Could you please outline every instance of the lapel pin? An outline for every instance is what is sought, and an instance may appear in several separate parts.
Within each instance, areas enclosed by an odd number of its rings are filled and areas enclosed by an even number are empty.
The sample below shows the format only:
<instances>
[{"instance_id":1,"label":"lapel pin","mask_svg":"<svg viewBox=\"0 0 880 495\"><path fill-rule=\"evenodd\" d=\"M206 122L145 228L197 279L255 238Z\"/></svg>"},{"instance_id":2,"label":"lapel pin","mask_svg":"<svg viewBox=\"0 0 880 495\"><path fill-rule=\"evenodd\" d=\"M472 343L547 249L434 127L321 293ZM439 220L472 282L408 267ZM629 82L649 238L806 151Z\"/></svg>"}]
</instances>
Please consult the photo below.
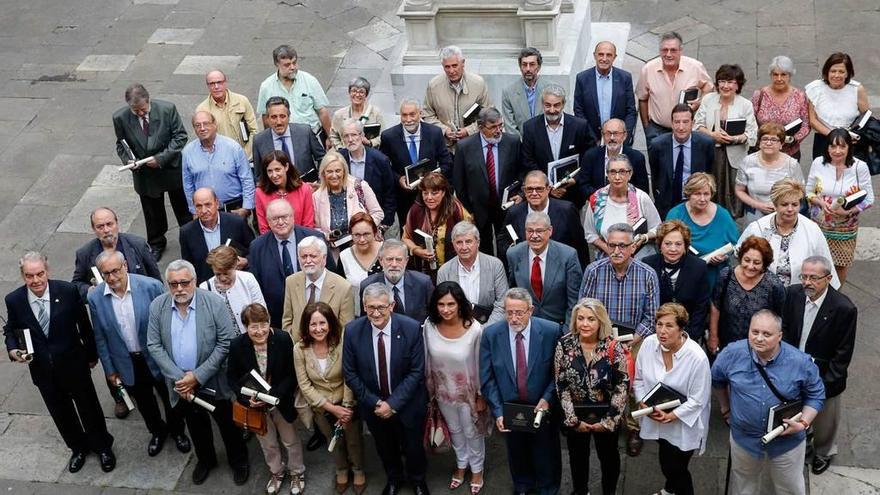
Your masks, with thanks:
<instances>
[{"instance_id":1,"label":"lapel pin","mask_svg":"<svg viewBox=\"0 0 880 495\"><path fill-rule=\"evenodd\" d=\"M55 299L54 301L55 303L59 303L60 301L59 299Z\"/></svg>"}]
</instances>

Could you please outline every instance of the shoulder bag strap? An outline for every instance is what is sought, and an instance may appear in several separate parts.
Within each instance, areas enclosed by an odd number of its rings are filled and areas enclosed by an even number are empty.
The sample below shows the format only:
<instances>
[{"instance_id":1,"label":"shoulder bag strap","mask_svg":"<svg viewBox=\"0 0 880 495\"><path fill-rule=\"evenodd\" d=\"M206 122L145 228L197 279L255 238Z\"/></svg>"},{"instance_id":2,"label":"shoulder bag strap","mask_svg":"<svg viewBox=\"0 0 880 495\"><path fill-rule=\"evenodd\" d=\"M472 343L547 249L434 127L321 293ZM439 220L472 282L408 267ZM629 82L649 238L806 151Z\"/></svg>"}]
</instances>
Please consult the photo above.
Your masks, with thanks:
<instances>
[{"instance_id":1,"label":"shoulder bag strap","mask_svg":"<svg viewBox=\"0 0 880 495\"><path fill-rule=\"evenodd\" d=\"M757 363L755 364L758 370L765 382L773 393L780 401L785 402L789 402L789 400L784 397L773 384L769 378L766 371L764 366ZM754 359L750 357L753 361L754 363Z\"/></svg>"}]
</instances>

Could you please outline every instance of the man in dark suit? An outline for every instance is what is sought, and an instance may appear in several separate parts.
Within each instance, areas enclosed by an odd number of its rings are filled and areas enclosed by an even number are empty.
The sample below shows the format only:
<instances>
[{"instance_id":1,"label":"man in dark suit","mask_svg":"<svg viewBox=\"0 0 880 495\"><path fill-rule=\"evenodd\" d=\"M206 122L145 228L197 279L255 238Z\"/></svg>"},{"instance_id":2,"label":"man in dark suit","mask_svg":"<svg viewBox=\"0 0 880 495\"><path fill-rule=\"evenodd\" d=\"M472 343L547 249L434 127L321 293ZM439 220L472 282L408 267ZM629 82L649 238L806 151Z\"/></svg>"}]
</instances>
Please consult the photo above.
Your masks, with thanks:
<instances>
[{"instance_id":1,"label":"man in dark suit","mask_svg":"<svg viewBox=\"0 0 880 495\"><path fill-rule=\"evenodd\" d=\"M408 316L416 321L423 322L427 317L429 300L434 288L431 278L420 272L406 269L409 257L408 249L403 242L395 239L388 239L383 242L378 255L383 271L369 276L360 283L360 294L362 298L365 287L375 283L384 283L392 293L395 304L394 312ZM365 310L362 306L362 314L366 314Z\"/></svg>"},{"instance_id":2,"label":"man in dark suit","mask_svg":"<svg viewBox=\"0 0 880 495\"><path fill-rule=\"evenodd\" d=\"M557 419L552 412L547 416L551 419L534 432L515 432L507 429L504 417L504 403L534 404L535 411L549 411L557 404L553 365L556 345L562 333L558 324L533 316L532 298L524 288L512 288L505 294L504 306L507 320L489 326L484 331L480 344L480 376L482 383L481 391L496 422L496 428L504 434L507 446L507 456L515 494L537 493L543 495L554 495L559 492L562 468Z\"/></svg>"},{"instance_id":3,"label":"man in dark suit","mask_svg":"<svg viewBox=\"0 0 880 495\"><path fill-rule=\"evenodd\" d=\"M580 160L581 169L577 176L577 184L581 191L581 196L588 201L594 191L608 184L607 173L607 165L609 159L622 153L628 158L633 169L632 175L629 182L635 187L650 194L649 178L644 155L640 152L623 144L627 139L627 131L623 121L614 117L606 121L603 127L602 134L604 145L592 148L582 154Z\"/></svg>"},{"instance_id":4,"label":"man in dark suit","mask_svg":"<svg viewBox=\"0 0 880 495\"><path fill-rule=\"evenodd\" d=\"M365 140L362 122L355 120L349 120L343 123L342 140L346 147L339 150L349 165L349 174L359 179L365 180L371 187L381 205L384 214L383 219L379 227L385 233L394 223L397 204L397 181L392 171L390 160L380 151L364 145Z\"/></svg>"},{"instance_id":5,"label":"man in dark suit","mask_svg":"<svg viewBox=\"0 0 880 495\"><path fill-rule=\"evenodd\" d=\"M457 197L474 217L474 223L480 232L482 252L495 256L495 239L501 232L504 215L501 202L506 188L515 182L521 181L525 172L522 166L519 140L514 135L503 133L503 121L501 113L493 107L482 108L479 113L477 121L479 132L458 142L454 156L453 185ZM520 202L523 197L511 190L508 200Z\"/></svg>"},{"instance_id":6,"label":"man in dark suit","mask_svg":"<svg viewBox=\"0 0 880 495\"><path fill-rule=\"evenodd\" d=\"M213 190L209 188L200 188L194 192L192 200L196 211L196 218L181 228L179 232L179 242L181 250L181 257L196 266L198 283L210 279L214 274L206 259L209 252L215 248L229 241L239 254L238 269L244 269L247 265L247 257L250 245L254 238L253 232L242 217L236 214L219 211L220 203Z\"/></svg>"},{"instance_id":7,"label":"man in dark suit","mask_svg":"<svg viewBox=\"0 0 880 495\"><path fill-rule=\"evenodd\" d=\"M358 403L358 414L367 424L372 434L387 477L383 495L398 495L406 477L412 482L416 495L428 495L429 491L425 482L426 458L422 443L424 418L428 399L424 381L425 373L424 346L420 323L406 316L394 312L395 301L391 291L384 283L374 283L364 288L362 300L367 316L358 318L346 325L343 347L343 372L346 385L351 389ZM404 470L402 456L407 464Z\"/></svg>"},{"instance_id":8,"label":"man in dark suit","mask_svg":"<svg viewBox=\"0 0 880 495\"><path fill-rule=\"evenodd\" d=\"M272 328L282 328L285 281L288 276L300 270L297 249L298 242L312 235L324 240L323 234L319 231L295 225L293 219L293 209L285 199L276 199L268 204L266 213L270 231L258 237L251 243L248 259L249 271L254 275L262 290L271 318ZM334 271L337 267L331 256L327 258L327 269Z\"/></svg>"},{"instance_id":9,"label":"man in dark suit","mask_svg":"<svg viewBox=\"0 0 880 495\"><path fill-rule=\"evenodd\" d=\"M588 121L591 134L598 140L601 136L602 125L611 118L624 120L628 136L634 136L636 121L638 115L634 97L632 77L629 72L613 66L617 54L615 45L609 41L601 41L596 46L593 53L596 66L581 72L577 75L574 97L574 114ZM632 144L632 137L626 141L627 146Z\"/></svg>"},{"instance_id":10,"label":"man in dark suit","mask_svg":"<svg viewBox=\"0 0 880 495\"><path fill-rule=\"evenodd\" d=\"M96 265L105 282L98 285L96 290L89 293L88 302L97 350L108 384L114 387L123 386L130 392L151 435L147 450L149 457L156 456L163 448L166 437L170 434L181 452L190 452L190 442L184 432L183 418L171 408L169 394L158 367L147 351L147 333L150 303L164 292L164 286L157 280L128 272L127 263L122 253L118 251L104 251L97 257ZM165 422L161 416L156 398L153 393L154 388L161 399L165 410Z\"/></svg>"},{"instance_id":11,"label":"man in dark suit","mask_svg":"<svg viewBox=\"0 0 880 495\"><path fill-rule=\"evenodd\" d=\"M801 283L790 285L783 312L783 339L811 356L818 367L825 389L825 404L812 424L813 436L813 457L811 470L814 475L822 474L830 466L832 457L838 453L836 439L840 418L840 397L846 388L847 369L851 361L855 341L857 324L857 309L849 298L830 286L832 275L831 261L821 256L811 256L803 261L800 279Z\"/></svg>"},{"instance_id":12,"label":"man in dark suit","mask_svg":"<svg viewBox=\"0 0 880 495\"><path fill-rule=\"evenodd\" d=\"M555 241L573 248L577 251L579 261L583 267L589 263L589 254L582 225L578 211L571 202L550 197L550 187L546 174L540 171L531 171L526 176L523 182L523 191L525 195L526 201L513 206L508 210L505 220L505 225L511 225L518 236L518 240L526 240L525 229L526 218L530 212L546 212L553 226L551 240Z\"/></svg>"},{"instance_id":13,"label":"man in dark suit","mask_svg":"<svg viewBox=\"0 0 880 495\"><path fill-rule=\"evenodd\" d=\"M275 150L282 151L287 155L301 175L305 174L313 169L317 170L319 164L325 154L325 149L313 132L309 125L290 122L290 109L288 100L283 97L274 96L267 99L265 111L269 126L254 137L253 146L253 160L256 178L259 178L263 156Z\"/></svg>"},{"instance_id":14,"label":"man in dark suit","mask_svg":"<svg viewBox=\"0 0 880 495\"><path fill-rule=\"evenodd\" d=\"M655 203L661 218L665 218L669 210L684 200L683 192L685 183L691 174L698 172L710 172L714 161L714 141L701 133L692 133L693 121L693 112L687 104L677 104L672 111L672 132L657 136L649 145L649 159Z\"/></svg>"},{"instance_id":15,"label":"man in dark suit","mask_svg":"<svg viewBox=\"0 0 880 495\"><path fill-rule=\"evenodd\" d=\"M136 83L129 86L124 93L127 106L116 111L112 118L117 142L116 147L117 153L123 164L130 164L134 160L151 159L144 164L132 169L134 188L139 196L146 223L147 239L158 262L168 242L165 237L168 227L165 210L164 195L167 191L179 227L184 225L190 218L182 183L181 162L181 151L187 142L187 133L174 104L160 100L152 100L143 85ZM124 139L134 156L130 156L122 143Z\"/></svg>"},{"instance_id":16,"label":"man in dark suit","mask_svg":"<svg viewBox=\"0 0 880 495\"><path fill-rule=\"evenodd\" d=\"M400 124L389 128L382 132L380 150L390 159L392 170L397 181L398 192L397 197L397 212L400 226L405 224L407 214L415 199L417 193L406 183L405 167L427 158L435 168L440 168L444 176L448 178L452 177L452 157L447 148L443 132L439 127L421 121L421 104L415 99L405 99L400 106Z\"/></svg>"},{"instance_id":17,"label":"man in dark suit","mask_svg":"<svg viewBox=\"0 0 880 495\"><path fill-rule=\"evenodd\" d=\"M107 431L106 424L91 377L90 369L96 365L98 360L93 331L83 302L76 287L71 283L49 279L49 267L45 256L36 252L28 252L19 260L20 272L25 284L6 295L7 321L4 330L6 344L11 362L29 363L30 374L63 440L72 453L67 469L74 474L83 467L88 451L99 454L102 471L107 472L114 470L116 459L112 451L113 438ZM17 332L28 328L33 346L33 354L26 354L26 340Z\"/></svg>"},{"instance_id":18,"label":"man in dark suit","mask_svg":"<svg viewBox=\"0 0 880 495\"><path fill-rule=\"evenodd\" d=\"M541 97L543 113L523 123L522 143L523 163L526 169L542 171L549 175L548 163L573 155L579 155L596 144L590 131L587 121L562 111L566 100L565 89L552 83L544 88ZM580 209L586 199L580 197L580 192L574 187L576 183L575 179L568 179L559 187L553 189L551 193L555 198L563 198L572 202Z\"/></svg>"}]
</instances>

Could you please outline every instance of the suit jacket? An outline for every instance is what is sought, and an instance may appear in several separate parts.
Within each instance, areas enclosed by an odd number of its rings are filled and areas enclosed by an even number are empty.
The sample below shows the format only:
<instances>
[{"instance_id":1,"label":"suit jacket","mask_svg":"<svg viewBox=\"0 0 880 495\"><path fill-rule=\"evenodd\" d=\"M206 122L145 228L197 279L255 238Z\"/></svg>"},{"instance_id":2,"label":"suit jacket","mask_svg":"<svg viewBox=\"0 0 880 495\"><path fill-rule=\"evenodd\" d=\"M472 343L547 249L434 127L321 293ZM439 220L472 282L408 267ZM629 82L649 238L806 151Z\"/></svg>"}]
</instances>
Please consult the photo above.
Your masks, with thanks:
<instances>
[{"instance_id":1,"label":"suit jacket","mask_svg":"<svg viewBox=\"0 0 880 495\"><path fill-rule=\"evenodd\" d=\"M544 78L539 77L535 86L535 108L530 110L524 86L524 81L520 78L502 90L502 111L505 124L505 131L518 137L521 137L523 124L534 116L542 114L541 99L541 93L548 83Z\"/></svg>"},{"instance_id":2,"label":"suit jacket","mask_svg":"<svg viewBox=\"0 0 880 495\"><path fill-rule=\"evenodd\" d=\"M429 300L434 288L432 283L430 277L420 272L409 270L405 270L403 279L404 285L404 295L403 300L405 308L404 314L418 322L424 322L427 317L427 311ZM374 283L385 283L384 273L380 272L369 276L360 283L359 300L363 301L363 292L366 287ZM362 315L365 314L362 307Z\"/></svg>"},{"instance_id":3,"label":"suit jacket","mask_svg":"<svg viewBox=\"0 0 880 495\"><path fill-rule=\"evenodd\" d=\"M660 287L660 304L671 302L682 304L689 314L689 322L686 331L696 341L702 338L707 327L707 322L711 291L708 280L708 268L706 263L698 257L687 252L681 261L674 291L670 291L661 282ZM652 268L660 281L663 268L663 255L658 253L644 258L640 260Z\"/></svg>"},{"instance_id":4,"label":"suit jacket","mask_svg":"<svg viewBox=\"0 0 880 495\"><path fill-rule=\"evenodd\" d=\"M480 344L480 361L481 393L488 403L492 414L495 418L503 417L503 402L519 402L519 397L516 379L516 366L512 356L509 333L509 326L505 320L484 328ZM554 376L554 358L557 342L561 336L561 329L559 324L533 316L530 321L527 367L528 404L536 404L540 399L544 399L552 406L556 401L556 392Z\"/></svg>"},{"instance_id":5,"label":"suit jacket","mask_svg":"<svg viewBox=\"0 0 880 495\"><path fill-rule=\"evenodd\" d=\"M841 394L846 389L847 369L851 360L855 342L857 323L857 309L847 296L828 285L826 297L819 309L806 342L805 351L814 359L825 387L826 398L831 398ZM806 297L802 284L794 284L789 287L782 315L783 321L783 340L798 348L803 330L803 322Z\"/></svg>"},{"instance_id":6,"label":"suit jacket","mask_svg":"<svg viewBox=\"0 0 880 495\"><path fill-rule=\"evenodd\" d=\"M475 224L481 231L488 229L491 222L490 207L500 212L500 203L505 187L523 178L525 171L522 166L520 146L520 141L512 134L503 134L498 146L498 163L495 163L495 174L499 191L495 205L490 202L490 188L484 152L482 146L481 134L477 133L462 140L457 144L454 159L452 183L457 197L469 212L473 212Z\"/></svg>"},{"instance_id":7,"label":"suit jacket","mask_svg":"<svg viewBox=\"0 0 880 495\"><path fill-rule=\"evenodd\" d=\"M424 421L428 399L425 384L425 352L421 325L416 321L403 315L393 314L385 329L390 331L386 344L390 341L390 367L388 377L391 394L386 401L397 413L404 426L411 427L420 426ZM374 409L379 400L380 391L377 366L373 350L371 322L365 317L361 317L346 325L343 343L343 372L346 384L352 391L356 400L360 417L368 421L376 420Z\"/></svg>"},{"instance_id":8,"label":"suit jacket","mask_svg":"<svg viewBox=\"0 0 880 495\"><path fill-rule=\"evenodd\" d=\"M164 191L182 190L181 151L188 141L187 132L174 104L161 100L151 99L150 103L149 122L149 136L145 136L138 117L126 106L116 111L112 117L117 142L115 151L124 165L130 158L125 154L120 140L125 139L137 159L141 159L153 156L161 166L156 169L144 166L132 171L134 187L137 194L150 197L160 197Z\"/></svg>"},{"instance_id":9,"label":"suit jacket","mask_svg":"<svg viewBox=\"0 0 880 495\"><path fill-rule=\"evenodd\" d=\"M129 273L148 276L162 282L162 275L145 239L134 234L118 233L117 249L123 251L128 267ZM91 281L93 277L91 267L95 265L96 258L104 250L99 240L94 238L76 251L75 267L72 281L78 288L81 298L85 301L92 283Z\"/></svg>"},{"instance_id":10,"label":"suit jacket","mask_svg":"<svg viewBox=\"0 0 880 495\"><path fill-rule=\"evenodd\" d=\"M583 272L574 249L551 239L547 248L543 278L543 296L540 300L535 297L530 280L531 266L529 258L529 245L525 242L518 243L507 250L507 256L509 271L509 286L526 288L533 299L534 313L536 317L567 325L571 317L571 310L577 302L580 282Z\"/></svg>"},{"instance_id":11,"label":"suit jacket","mask_svg":"<svg viewBox=\"0 0 880 495\"><path fill-rule=\"evenodd\" d=\"M117 372L126 386L134 386L135 376L129 350L124 341L112 301L113 296L105 294L106 283L100 283L88 296L88 305L94 332L97 350L105 375ZM135 318L138 340L141 350L144 354L148 366L154 377L159 378L162 373L147 351L147 335L150 305L153 300L165 291L164 285L155 279L130 273L128 277Z\"/></svg>"},{"instance_id":12,"label":"suit jacket","mask_svg":"<svg viewBox=\"0 0 880 495\"><path fill-rule=\"evenodd\" d=\"M304 174L313 168L317 170L319 164L326 152L323 146L312 131L310 126L305 124L289 123L290 135L292 146L291 153L294 154L290 158L300 174ZM260 176L262 158L275 150L275 140L276 136L273 129L267 128L255 135L253 139L253 160L256 179Z\"/></svg>"},{"instance_id":13,"label":"suit jacket","mask_svg":"<svg viewBox=\"0 0 880 495\"><path fill-rule=\"evenodd\" d=\"M548 174L548 163L554 161L549 139L547 135L544 115L542 113L523 124L522 146L523 164L527 170L540 170ZM565 113L563 119L563 130L559 155L559 159L574 155L581 155L588 149L596 145L596 141L591 134L587 120ZM572 202L579 208L583 205L587 198L581 197L580 190L576 187L570 187L564 199Z\"/></svg>"},{"instance_id":14,"label":"suit jacket","mask_svg":"<svg viewBox=\"0 0 880 495\"><path fill-rule=\"evenodd\" d=\"M673 198L673 184L675 162L673 160L673 143L674 139L672 133L665 133L655 138L648 147L649 153L649 161L654 190L653 194L656 206L661 218L665 218L668 211L673 207L682 202L681 198ZM714 143L712 139L698 132L691 132L691 174L698 172L711 172L714 161Z\"/></svg>"},{"instance_id":15,"label":"suit jacket","mask_svg":"<svg viewBox=\"0 0 880 495\"><path fill-rule=\"evenodd\" d=\"M582 266L589 264L589 253L581 220L578 211L571 202L549 197L548 211L553 229L551 239L573 248L577 251L579 260ZM505 224L512 225L520 241L525 240L525 223L529 210L528 204L524 201L511 207L506 213Z\"/></svg>"},{"instance_id":16,"label":"suit jacket","mask_svg":"<svg viewBox=\"0 0 880 495\"><path fill-rule=\"evenodd\" d=\"M196 269L198 283L204 282L214 276L213 270L207 263L206 258L209 253L199 219L194 219L179 229L179 241L181 252L181 258L192 263ZM220 218L220 241L222 245L231 238L230 246L234 247L242 257L247 257L250 245L254 238L253 231L241 217L235 214L223 212L219 212Z\"/></svg>"},{"instance_id":17,"label":"suit jacket","mask_svg":"<svg viewBox=\"0 0 880 495\"><path fill-rule=\"evenodd\" d=\"M248 257L248 269L255 277L263 292L271 318L271 324L273 328L282 328L282 320L285 284L285 278L281 257L276 239L273 232L269 231L255 239L251 245ZM295 245L301 240L309 236L314 236L324 240L324 235L320 231L295 225L290 241ZM327 270L335 271L336 265L331 256L327 256ZM295 272L300 270L297 256L292 256Z\"/></svg>"},{"instance_id":18,"label":"suit jacket","mask_svg":"<svg viewBox=\"0 0 880 495\"><path fill-rule=\"evenodd\" d=\"M50 300L49 310L50 316L48 338L44 333L28 301L28 289L23 285L6 295L7 320L4 329L7 351L25 348L25 343L19 341L14 330L29 328L34 350L33 360L28 364L33 383L38 386L49 385L55 376L63 377L70 376L80 377L84 373L89 374L88 364L98 360L94 334L85 306L76 287L67 281L49 280L48 285Z\"/></svg>"},{"instance_id":19,"label":"suit jacket","mask_svg":"<svg viewBox=\"0 0 880 495\"><path fill-rule=\"evenodd\" d=\"M200 388L210 388L216 391L218 400L231 399L233 395L227 381L226 372L226 362L230 344L240 333L236 324L232 319L223 299L218 295L203 289L195 288L195 301L197 344L196 368L192 371L198 381ZM171 329L173 299L170 293L166 292L154 299L150 306L150 315L147 338L147 349L164 377L169 391L173 391L175 382L183 377L186 370L180 369L173 359ZM176 393L172 393L170 398L172 406L176 405L179 397Z\"/></svg>"},{"instance_id":20,"label":"suit jacket","mask_svg":"<svg viewBox=\"0 0 880 495\"><path fill-rule=\"evenodd\" d=\"M596 190L608 184L605 166L605 160L606 146L598 146L588 150L581 155L580 162L581 169L576 178L577 184L581 191L581 195L588 200ZM630 178L630 183L638 189L650 194L649 178L644 156L641 152L624 145L622 152L629 160L633 168L633 172Z\"/></svg>"},{"instance_id":21,"label":"suit jacket","mask_svg":"<svg viewBox=\"0 0 880 495\"><path fill-rule=\"evenodd\" d=\"M382 225L391 226L394 222L397 203L397 179L392 171L390 159L380 151L369 147L365 147L365 164L364 179L372 189L382 208L384 215ZM346 162L350 164L351 160L349 150L341 147L339 151L345 158Z\"/></svg>"},{"instance_id":22,"label":"suit jacket","mask_svg":"<svg viewBox=\"0 0 880 495\"><path fill-rule=\"evenodd\" d=\"M596 82L596 68L592 67L579 73L576 78L576 83L573 102L574 110L574 115L588 120L590 131L594 138L599 141L602 135L601 128L603 123L600 117L598 96ZM611 96L610 118L617 118L624 121L628 136L633 137L635 133L635 127L638 114L634 95L632 77L630 73L624 70L614 67L611 72L611 79L612 83Z\"/></svg>"},{"instance_id":23,"label":"suit jacket","mask_svg":"<svg viewBox=\"0 0 880 495\"><path fill-rule=\"evenodd\" d=\"M280 399L277 407L282 416L289 422L293 422L297 416L297 412L294 406L294 396L297 390L298 383L293 364L293 344L289 335L279 329L272 329L267 340L267 351L266 380L270 386L268 394ZM243 405L248 405L249 397L240 393L241 386L246 386L251 379L250 374L251 370L259 370L253 344L248 334L241 334L234 338L229 346L226 375L228 382L233 389L238 401Z\"/></svg>"},{"instance_id":24,"label":"suit jacket","mask_svg":"<svg viewBox=\"0 0 880 495\"><path fill-rule=\"evenodd\" d=\"M300 320L308 299L307 279L304 272L300 271L288 277L285 282L282 323L281 328L292 336L294 342L299 342L301 338L300 325ZM325 269L325 276L318 301L327 303L333 310L342 327L354 318L354 301L352 295L352 286L346 279Z\"/></svg>"},{"instance_id":25,"label":"suit jacket","mask_svg":"<svg viewBox=\"0 0 880 495\"><path fill-rule=\"evenodd\" d=\"M479 296L477 301L469 301L473 304L493 309L488 320L484 325L488 325L505 319L503 304L504 295L509 288L503 263L498 258L482 253L478 253L478 262L480 267L479 280ZM457 255L442 265L439 269L437 275L437 283L448 281L459 283L459 261Z\"/></svg>"}]
</instances>

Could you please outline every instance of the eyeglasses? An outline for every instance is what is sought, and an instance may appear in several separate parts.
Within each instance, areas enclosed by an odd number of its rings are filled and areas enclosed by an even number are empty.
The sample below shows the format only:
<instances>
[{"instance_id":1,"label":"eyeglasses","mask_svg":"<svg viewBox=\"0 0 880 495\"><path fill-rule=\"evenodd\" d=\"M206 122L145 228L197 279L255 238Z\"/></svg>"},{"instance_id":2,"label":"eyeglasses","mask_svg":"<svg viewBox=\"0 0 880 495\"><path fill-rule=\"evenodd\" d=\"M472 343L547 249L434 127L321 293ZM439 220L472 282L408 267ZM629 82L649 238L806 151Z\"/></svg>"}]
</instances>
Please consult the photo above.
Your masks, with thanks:
<instances>
[{"instance_id":1,"label":"eyeglasses","mask_svg":"<svg viewBox=\"0 0 880 495\"><path fill-rule=\"evenodd\" d=\"M621 136L626 134L626 131L604 131L603 135L612 136Z\"/></svg>"},{"instance_id":2,"label":"eyeglasses","mask_svg":"<svg viewBox=\"0 0 880 495\"><path fill-rule=\"evenodd\" d=\"M767 137L765 136L760 139L761 144L762 143L769 143L773 144L781 142L780 138L774 137Z\"/></svg>"},{"instance_id":3,"label":"eyeglasses","mask_svg":"<svg viewBox=\"0 0 880 495\"><path fill-rule=\"evenodd\" d=\"M799 277L801 281L806 281L815 282L819 281L828 277L830 275L821 275L823 276L815 275L807 275L801 274Z\"/></svg>"},{"instance_id":4,"label":"eyeglasses","mask_svg":"<svg viewBox=\"0 0 880 495\"><path fill-rule=\"evenodd\" d=\"M513 317L520 318L525 316L530 312L527 310L506 310L505 313L507 317Z\"/></svg>"},{"instance_id":5,"label":"eyeglasses","mask_svg":"<svg viewBox=\"0 0 880 495\"><path fill-rule=\"evenodd\" d=\"M385 305L371 305L365 306L365 310L368 314L379 313L384 313L391 307L390 303Z\"/></svg>"},{"instance_id":6,"label":"eyeglasses","mask_svg":"<svg viewBox=\"0 0 880 495\"><path fill-rule=\"evenodd\" d=\"M367 93L366 90L362 89L352 89L349 91L351 95L355 95L366 96Z\"/></svg>"},{"instance_id":7,"label":"eyeglasses","mask_svg":"<svg viewBox=\"0 0 880 495\"><path fill-rule=\"evenodd\" d=\"M625 249L629 247L634 243L631 242L629 243L608 243L607 245L612 251L620 249L621 250Z\"/></svg>"},{"instance_id":8,"label":"eyeglasses","mask_svg":"<svg viewBox=\"0 0 880 495\"><path fill-rule=\"evenodd\" d=\"M545 191L547 189L545 185L540 187L525 187L524 190L527 194L536 193L541 193Z\"/></svg>"},{"instance_id":9,"label":"eyeglasses","mask_svg":"<svg viewBox=\"0 0 880 495\"><path fill-rule=\"evenodd\" d=\"M268 217L267 219L269 223L283 223L287 222L291 219L291 215L283 215L285 216Z\"/></svg>"},{"instance_id":10,"label":"eyeglasses","mask_svg":"<svg viewBox=\"0 0 880 495\"><path fill-rule=\"evenodd\" d=\"M223 80L225 81L217 81L207 82L207 85L210 86L217 86L222 85L227 81Z\"/></svg>"},{"instance_id":11,"label":"eyeglasses","mask_svg":"<svg viewBox=\"0 0 880 495\"><path fill-rule=\"evenodd\" d=\"M170 288L179 288L177 287L183 288L187 287L193 282L192 278L187 280L175 281L168 281L168 284Z\"/></svg>"},{"instance_id":12,"label":"eyeglasses","mask_svg":"<svg viewBox=\"0 0 880 495\"><path fill-rule=\"evenodd\" d=\"M114 276L119 275L122 271L122 267L118 267L118 268L112 270L106 271L102 271L101 273L105 278L109 276Z\"/></svg>"},{"instance_id":13,"label":"eyeglasses","mask_svg":"<svg viewBox=\"0 0 880 495\"><path fill-rule=\"evenodd\" d=\"M373 237L376 235L371 232L367 233L353 233L351 234L352 238L357 239L361 239Z\"/></svg>"},{"instance_id":14,"label":"eyeglasses","mask_svg":"<svg viewBox=\"0 0 880 495\"><path fill-rule=\"evenodd\" d=\"M627 169L616 169L614 170L608 170L607 174L609 175L607 176L624 176L628 175L631 171Z\"/></svg>"},{"instance_id":15,"label":"eyeglasses","mask_svg":"<svg viewBox=\"0 0 880 495\"><path fill-rule=\"evenodd\" d=\"M530 236L534 234L542 235L550 230L549 228L528 229L528 227L525 231L527 236Z\"/></svg>"}]
</instances>

